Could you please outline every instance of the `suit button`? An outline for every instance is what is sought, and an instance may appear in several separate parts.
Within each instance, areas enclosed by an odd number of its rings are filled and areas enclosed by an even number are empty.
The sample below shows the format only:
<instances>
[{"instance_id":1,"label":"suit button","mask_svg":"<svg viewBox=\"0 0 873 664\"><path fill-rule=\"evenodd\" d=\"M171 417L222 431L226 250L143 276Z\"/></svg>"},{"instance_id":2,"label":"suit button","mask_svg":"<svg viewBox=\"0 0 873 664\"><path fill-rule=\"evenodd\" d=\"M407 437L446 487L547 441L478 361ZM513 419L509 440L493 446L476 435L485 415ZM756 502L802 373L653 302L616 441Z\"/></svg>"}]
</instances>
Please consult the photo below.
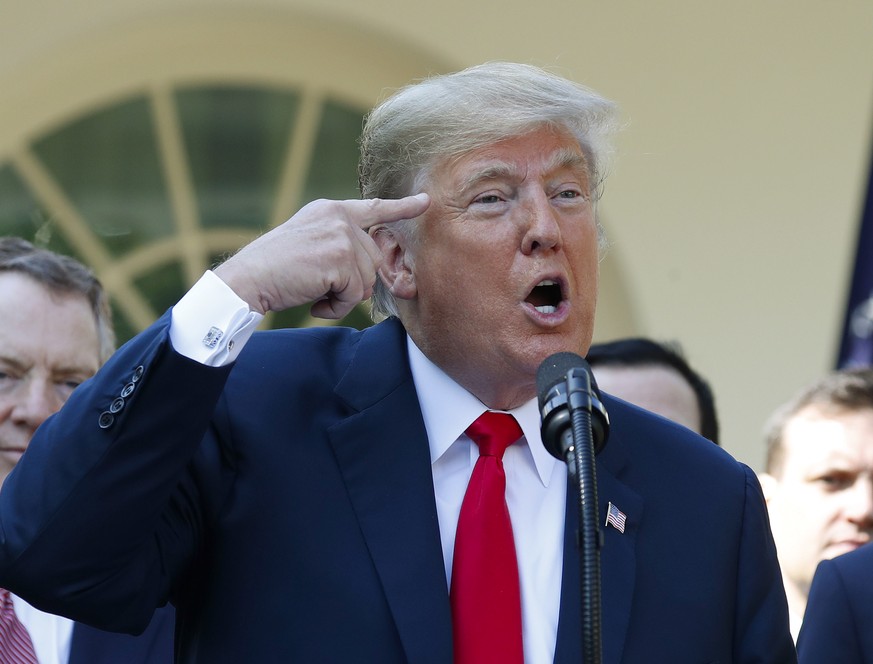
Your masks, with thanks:
<instances>
[{"instance_id":1,"label":"suit button","mask_svg":"<svg viewBox=\"0 0 873 664\"><path fill-rule=\"evenodd\" d=\"M111 404L109 409L109 413L113 414L117 413L123 409L125 403L124 398L118 397Z\"/></svg>"},{"instance_id":2,"label":"suit button","mask_svg":"<svg viewBox=\"0 0 873 664\"><path fill-rule=\"evenodd\" d=\"M135 386L133 382L126 384L120 393L121 397L125 398L132 394L135 389Z\"/></svg>"},{"instance_id":3,"label":"suit button","mask_svg":"<svg viewBox=\"0 0 873 664\"><path fill-rule=\"evenodd\" d=\"M136 368L130 382L134 383L138 382L142 376L144 372L144 367L141 365Z\"/></svg>"},{"instance_id":4,"label":"suit button","mask_svg":"<svg viewBox=\"0 0 873 664\"><path fill-rule=\"evenodd\" d=\"M110 427L114 422L114 415L108 411L104 411L99 417L98 423L101 429L105 429Z\"/></svg>"}]
</instances>

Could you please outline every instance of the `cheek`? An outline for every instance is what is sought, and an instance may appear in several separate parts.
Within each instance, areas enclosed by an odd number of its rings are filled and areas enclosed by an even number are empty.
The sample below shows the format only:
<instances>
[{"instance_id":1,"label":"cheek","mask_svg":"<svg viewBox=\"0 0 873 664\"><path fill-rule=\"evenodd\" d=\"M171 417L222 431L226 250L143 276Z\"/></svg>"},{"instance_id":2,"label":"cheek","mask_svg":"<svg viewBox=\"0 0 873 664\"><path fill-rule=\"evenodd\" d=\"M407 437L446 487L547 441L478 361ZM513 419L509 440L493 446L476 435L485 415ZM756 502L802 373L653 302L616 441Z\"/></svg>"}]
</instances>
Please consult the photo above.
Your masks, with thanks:
<instances>
[{"instance_id":1,"label":"cheek","mask_svg":"<svg viewBox=\"0 0 873 664\"><path fill-rule=\"evenodd\" d=\"M0 425L8 420L15 405L15 400L9 395L0 393Z\"/></svg>"},{"instance_id":2,"label":"cheek","mask_svg":"<svg viewBox=\"0 0 873 664\"><path fill-rule=\"evenodd\" d=\"M588 269L595 268L600 262L599 238L595 223L589 220L581 221L577 219L566 226L563 235L566 248L574 257L576 263Z\"/></svg>"},{"instance_id":3,"label":"cheek","mask_svg":"<svg viewBox=\"0 0 873 664\"><path fill-rule=\"evenodd\" d=\"M793 525L799 532L804 533L811 539L819 541L823 532L827 530L830 526L839 520L840 509L833 498L814 488L810 488L806 491L801 492L789 503L783 506L783 509L789 512Z\"/></svg>"}]
</instances>

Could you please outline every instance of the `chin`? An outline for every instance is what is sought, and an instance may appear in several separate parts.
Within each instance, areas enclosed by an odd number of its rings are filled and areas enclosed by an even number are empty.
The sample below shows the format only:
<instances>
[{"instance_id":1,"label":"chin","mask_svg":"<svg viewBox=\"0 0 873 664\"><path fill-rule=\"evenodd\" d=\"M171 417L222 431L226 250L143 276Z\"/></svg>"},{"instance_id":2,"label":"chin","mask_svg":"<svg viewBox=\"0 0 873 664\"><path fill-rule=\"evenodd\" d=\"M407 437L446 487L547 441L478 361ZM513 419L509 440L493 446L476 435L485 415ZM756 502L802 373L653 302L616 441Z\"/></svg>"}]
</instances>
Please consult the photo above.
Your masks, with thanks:
<instances>
[{"instance_id":1,"label":"chin","mask_svg":"<svg viewBox=\"0 0 873 664\"><path fill-rule=\"evenodd\" d=\"M556 353L563 352L571 352L581 355L585 354L583 348L584 345L578 335L553 334L540 337L539 341L536 345L537 366L548 357Z\"/></svg>"},{"instance_id":2,"label":"chin","mask_svg":"<svg viewBox=\"0 0 873 664\"><path fill-rule=\"evenodd\" d=\"M826 558L830 559L835 557L852 551L858 548L862 544L855 542L841 542L843 543L836 544L828 548L826 552Z\"/></svg>"}]
</instances>

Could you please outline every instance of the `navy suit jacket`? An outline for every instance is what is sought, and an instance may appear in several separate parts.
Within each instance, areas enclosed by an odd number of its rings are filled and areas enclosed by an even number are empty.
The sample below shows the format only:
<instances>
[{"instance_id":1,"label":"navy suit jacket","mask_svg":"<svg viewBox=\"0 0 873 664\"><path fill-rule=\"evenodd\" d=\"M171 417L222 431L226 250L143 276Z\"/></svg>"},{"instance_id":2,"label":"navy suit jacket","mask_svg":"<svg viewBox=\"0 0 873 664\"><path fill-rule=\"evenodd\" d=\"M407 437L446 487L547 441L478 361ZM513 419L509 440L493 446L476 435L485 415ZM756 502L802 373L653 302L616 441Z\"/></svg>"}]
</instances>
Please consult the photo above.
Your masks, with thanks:
<instances>
[{"instance_id":1,"label":"navy suit jacket","mask_svg":"<svg viewBox=\"0 0 873 664\"><path fill-rule=\"evenodd\" d=\"M838 662L842 664L873 664L873 545L867 545L854 551L819 563L810 590L809 598L797 644L799 661L809 664L819 664L825 662Z\"/></svg>"},{"instance_id":2,"label":"navy suit jacket","mask_svg":"<svg viewBox=\"0 0 873 664\"><path fill-rule=\"evenodd\" d=\"M361 332L337 328L261 332L254 335L233 366L210 369L176 354L169 345L167 316L125 346L40 429L0 495L0 582L35 604L112 630L142 629L155 607L172 598L177 610L177 651L182 662L404 662L448 664L452 659L451 619L426 434L408 363L403 326L393 319ZM602 560L603 662L793 662L795 655L788 628L787 608L763 499L755 475L719 448L683 428L616 400L605 398L612 421L610 439L597 464L601 521L609 500L627 515L626 532L606 528ZM555 663L581 662L576 499L568 496L564 573Z\"/></svg>"},{"instance_id":3,"label":"navy suit jacket","mask_svg":"<svg viewBox=\"0 0 873 664\"><path fill-rule=\"evenodd\" d=\"M108 632L80 623L75 623L73 629L68 664L172 664L173 657L174 611L170 605L157 610L147 629L140 635L136 636L128 634Z\"/></svg>"}]
</instances>

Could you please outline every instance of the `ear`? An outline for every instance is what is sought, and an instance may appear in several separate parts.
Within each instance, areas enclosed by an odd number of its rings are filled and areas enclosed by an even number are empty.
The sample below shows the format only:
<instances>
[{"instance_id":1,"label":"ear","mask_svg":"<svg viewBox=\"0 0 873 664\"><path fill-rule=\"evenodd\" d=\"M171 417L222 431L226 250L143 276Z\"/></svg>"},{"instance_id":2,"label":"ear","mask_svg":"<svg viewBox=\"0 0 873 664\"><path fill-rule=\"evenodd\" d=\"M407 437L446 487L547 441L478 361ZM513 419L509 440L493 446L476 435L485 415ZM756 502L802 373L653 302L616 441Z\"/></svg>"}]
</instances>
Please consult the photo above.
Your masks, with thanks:
<instances>
[{"instance_id":1,"label":"ear","mask_svg":"<svg viewBox=\"0 0 873 664\"><path fill-rule=\"evenodd\" d=\"M407 300L413 299L417 293L412 265L412 257L407 246L406 239L388 226L379 226L372 233L372 237L383 256L383 263L379 270L379 276L388 289L395 298Z\"/></svg>"},{"instance_id":2,"label":"ear","mask_svg":"<svg viewBox=\"0 0 873 664\"><path fill-rule=\"evenodd\" d=\"M774 496L778 488L779 481L774 477L767 473L760 473L758 477L762 490L765 502L769 503Z\"/></svg>"}]
</instances>

